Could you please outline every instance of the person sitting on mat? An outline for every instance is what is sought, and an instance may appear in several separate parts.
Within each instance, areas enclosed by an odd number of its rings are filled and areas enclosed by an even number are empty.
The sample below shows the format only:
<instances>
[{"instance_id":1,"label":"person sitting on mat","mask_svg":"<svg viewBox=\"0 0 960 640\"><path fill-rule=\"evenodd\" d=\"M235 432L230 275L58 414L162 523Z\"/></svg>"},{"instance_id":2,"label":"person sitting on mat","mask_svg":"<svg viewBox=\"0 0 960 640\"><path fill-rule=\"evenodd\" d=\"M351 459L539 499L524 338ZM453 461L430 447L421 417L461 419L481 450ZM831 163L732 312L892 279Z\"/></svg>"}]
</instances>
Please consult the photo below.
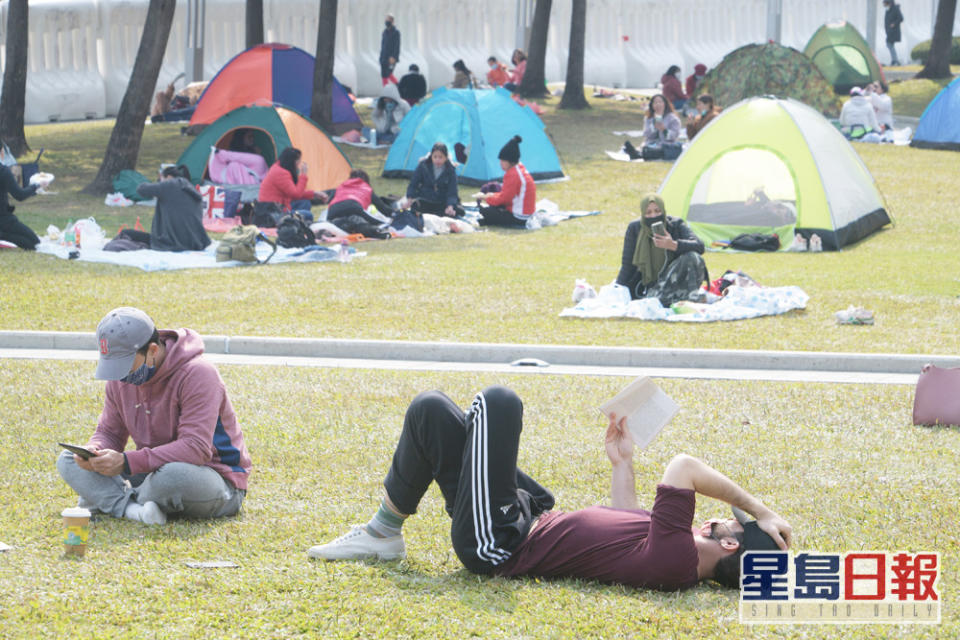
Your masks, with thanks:
<instances>
[{"instance_id":1,"label":"person sitting on mat","mask_svg":"<svg viewBox=\"0 0 960 640\"><path fill-rule=\"evenodd\" d=\"M367 209L372 203L380 213L389 218L393 216L393 211L390 204L381 199L372 189L368 174L360 169L353 169L349 175L349 179L343 182L336 188L327 211L327 221L336 224L336 219L354 215L360 216L369 223L377 225L382 224L383 220L378 219L367 213Z\"/></svg>"},{"instance_id":2,"label":"person sitting on mat","mask_svg":"<svg viewBox=\"0 0 960 640\"><path fill-rule=\"evenodd\" d=\"M449 151L445 143L437 142L433 146L429 155L420 160L416 168L406 191L406 198L401 206L410 205L416 212L457 217L463 217L464 211L460 204L456 170L449 158Z\"/></svg>"},{"instance_id":3,"label":"person sitting on mat","mask_svg":"<svg viewBox=\"0 0 960 640\"><path fill-rule=\"evenodd\" d=\"M515 135L503 146L498 155L504 174L502 190L498 192L477 194L478 202L484 200L488 206L480 206L481 216L480 225L524 228L536 208L536 187L531 175L520 161L520 152L519 145L522 140L521 136Z\"/></svg>"},{"instance_id":4,"label":"person sitting on mat","mask_svg":"<svg viewBox=\"0 0 960 640\"><path fill-rule=\"evenodd\" d=\"M406 518L415 513L432 480L437 483L452 521L450 541L463 566L475 574L581 579L668 591L691 588L703 580L713 580L726 587L739 588L740 558L745 551L788 549L793 536L789 523L725 475L695 457L677 454L665 467L650 511L638 507L633 467L634 442L624 419L611 414L604 444L611 467L611 506L594 506L573 512L553 511L554 496L516 466L524 407L516 392L497 385L478 393L467 411L437 390L420 394L410 403L389 471L384 481L384 496L371 521L328 543L309 548L307 557L326 560L397 559L407 555L402 529ZM697 493L732 505L734 518L714 518L694 527Z\"/></svg>"},{"instance_id":5,"label":"person sitting on mat","mask_svg":"<svg viewBox=\"0 0 960 640\"><path fill-rule=\"evenodd\" d=\"M185 165L163 168L159 181L155 183L143 183L137 186L137 193L147 199L156 198L157 202L149 233L132 229L124 229L118 235L146 245L152 250L163 251L201 251L211 244L211 240L203 226L203 199L190 180L190 172Z\"/></svg>"},{"instance_id":6,"label":"person sitting on mat","mask_svg":"<svg viewBox=\"0 0 960 640\"><path fill-rule=\"evenodd\" d=\"M325 203L328 196L323 192L318 192L308 189L308 165L302 158L302 151L293 147L287 147L279 155L278 159L269 170L261 183L254 214L254 224L263 227L275 227L283 215L292 211L300 213L308 222L314 220L310 209L314 197Z\"/></svg>"},{"instance_id":7,"label":"person sitting on mat","mask_svg":"<svg viewBox=\"0 0 960 640\"><path fill-rule=\"evenodd\" d=\"M678 301L689 299L689 294L699 289L701 283L708 278L706 265L702 256L704 244L692 231L684 220L666 215L664 201L659 195L650 192L641 201L641 218L630 223L627 228L622 251L622 264L616 282L628 288L632 299L656 297L665 308Z\"/></svg>"}]
</instances>

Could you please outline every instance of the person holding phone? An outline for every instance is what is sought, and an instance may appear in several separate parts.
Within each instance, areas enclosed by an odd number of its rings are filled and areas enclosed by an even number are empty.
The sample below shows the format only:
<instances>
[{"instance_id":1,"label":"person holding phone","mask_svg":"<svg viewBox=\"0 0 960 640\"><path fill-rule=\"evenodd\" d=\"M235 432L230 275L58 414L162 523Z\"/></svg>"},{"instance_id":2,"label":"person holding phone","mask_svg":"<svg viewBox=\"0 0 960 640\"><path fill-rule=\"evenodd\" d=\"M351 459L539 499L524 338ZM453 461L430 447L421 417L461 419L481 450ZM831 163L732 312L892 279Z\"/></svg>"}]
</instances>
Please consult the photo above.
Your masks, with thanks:
<instances>
[{"instance_id":1,"label":"person holding phone","mask_svg":"<svg viewBox=\"0 0 960 640\"><path fill-rule=\"evenodd\" d=\"M702 283L709 278L703 256L704 244L692 231L685 221L665 214L664 200L653 192L643 197L641 204L642 217L628 224L623 246L621 268L616 281L630 290L631 298L657 297L664 307L689 298L690 293L697 291Z\"/></svg>"},{"instance_id":2,"label":"person holding phone","mask_svg":"<svg viewBox=\"0 0 960 640\"><path fill-rule=\"evenodd\" d=\"M120 307L109 312L96 327L99 356L95 377L107 381L104 407L94 434L82 448L93 454L88 459L74 449L61 452L56 464L59 474L79 496L78 506L94 509L112 516L157 525L165 524L169 515L197 518L212 518L236 515L244 500L252 465L245 441L224 384L215 366L203 358L204 344L198 333L190 329L158 330L144 311L131 307ZM132 439L136 449L125 451L128 439Z\"/></svg>"},{"instance_id":3,"label":"person holding phone","mask_svg":"<svg viewBox=\"0 0 960 640\"><path fill-rule=\"evenodd\" d=\"M681 121L670 101L662 94L657 94L650 99L644 123L644 145L659 145L677 142L681 127Z\"/></svg>"}]
</instances>

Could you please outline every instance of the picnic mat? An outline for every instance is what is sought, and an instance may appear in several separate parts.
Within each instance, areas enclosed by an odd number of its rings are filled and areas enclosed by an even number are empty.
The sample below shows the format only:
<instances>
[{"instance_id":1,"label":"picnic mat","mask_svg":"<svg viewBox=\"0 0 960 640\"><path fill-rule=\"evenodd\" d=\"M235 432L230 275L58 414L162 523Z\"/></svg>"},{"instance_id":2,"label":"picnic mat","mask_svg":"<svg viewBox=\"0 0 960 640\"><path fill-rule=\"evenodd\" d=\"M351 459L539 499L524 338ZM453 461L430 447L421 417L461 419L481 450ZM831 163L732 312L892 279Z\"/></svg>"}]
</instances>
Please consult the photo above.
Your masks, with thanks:
<instances>
[{"instance_id":1,"label":"picnic mat","mask_svg":"<svg viewBox=\"0 0 960 640\"><path fill-rule=\"evenodd\" d=\"M643 158L631 159L625 152L621 151L614 151L606 150L605 152L608 157L615 160L625 162L635 162L640 163L644 162Z\"/></svg>"},{"instance_id":2,"label":"picnic mat","mask_svg":"<svg viewBox=\"0 0 960 640\"><path fill-rule=\"evenodd\" d=\"M218 268L256 265L237 261L216 262L216 249L218 242L214 241L206 250L179 252L157 251L148 249L122 252L110 252L97 249L80 249L76 261L105 263L138 268L145 271L160 271L196 268ZM340 247L332 248L317 245L305 248L287 248L279 247L267 265L290 262L316 262L337 261ZM74 248L63 246L43 240L37 247L37 252L48 254L64 259L70 259L70 251ZM265 243L260 241L257 245L257 255L260 260L266 259L272 249ZM357 252L350 246L351 257L362 257L366 252Z\"/></svg>"},{"instance_id":3,"label":"picnic mat","mask_svg":"<svg viewBox=\"0 0 960 640\"><path fill-rule=\"evenodd\" d=\"M238 215L233 217L204 217L202 222L205 230L209 232L218 233L224 233L228 231L233 227L241 224L241 219ZM275 227L263 228L265 227L258 227L260 232L267 236L276 237L277 231Z\"/></svg>"},{"instance_id":4,"label":"picnic mat","mask_svg":"<svg viewBox=\"0 0 960 640\"><path fill-rule=\"evenodd\" d=\"M717 302L707 305L690 305L687 310L700 309L695 312L679 313L670 308L664 308L656 298L629 300L629 293L625 287L616 284L603 287L597 297L581 300L575 307L567 308L560 312L560 317L595 318L630 318L644 320L664 320L672 322L709 322L738 320L785 313L792 310L805 308L810 296L797 286L773 287L747 287L731 286L726 289L727 294Z\"/></svg>"}]
</instances>

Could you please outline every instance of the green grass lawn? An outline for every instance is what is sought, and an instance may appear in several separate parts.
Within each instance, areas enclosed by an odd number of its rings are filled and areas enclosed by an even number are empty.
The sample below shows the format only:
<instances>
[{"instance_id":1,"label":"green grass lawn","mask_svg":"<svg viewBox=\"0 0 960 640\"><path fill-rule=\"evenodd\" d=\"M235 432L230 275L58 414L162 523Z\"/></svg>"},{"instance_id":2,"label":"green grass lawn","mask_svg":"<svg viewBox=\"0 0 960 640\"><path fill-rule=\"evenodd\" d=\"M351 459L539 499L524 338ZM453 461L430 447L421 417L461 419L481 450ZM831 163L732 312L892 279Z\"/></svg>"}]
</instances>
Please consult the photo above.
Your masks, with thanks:
<instances>
[{"instance_id":1,"label":"green grass lawn","mask_svg":"<svg viewBox=\"0 0 960 640\"><path fill-rule=\"evenodd\" d=\"M187 325L207 333L384 339L525 342L591 345L958 353L960 334L953 330L960 291L960 253L956 249L956 180L960 154L872 144L857 146L885 198L896 224L841 252L818 254L706 254L707 265L714 278L727 269L742 269L765 285L799 285L812 296L806 312L742 322L703 325L562 319L556 314L569 303L574 280L581 276L597 287L612 281L618 270L624 228L636 215L641 194L656 189L670 168L666 163L632 164L609 161L602 152L623 142L610 131L641 126L641 113L635 104L595 100L591 111L558 112L552 99L544 117L571 180L538 187L538 194L571 209L601 209L605 213L535 232L495 230L478 234L367 243L361 247L370 255L349 264L294 264L255 268L149 273L115 266L78 263L16 251L0 251L0 303L1 329L92 330L105 311L122 303L143 306L163 325ZM23 220L37 230L92 215L110 233L139 214L149 227L150 208L113 209L76 192L93 177L110 130L110 121L28 127L28 140L34 148L46 147L42 168L54 172L59 195L34 198L16 206ZM138 169L152 176L162 161L173 161L192 139L179 136L179 124L147 126ZM833 312L858 304L874 311L878 321L874 327L836 327ZM385 153L345 149L354 164L378 176ZM404 182L374 178L380 193L403 193Z\"/></svg>"},{"instance_id":2,"label":"green grass lawn","mask_svg":"<svg viewBox=\"0 0 960 640\"><path fill-rule=\"evenodd\" d=\"M683 450L727 472L788 519L794 527L796 551L904 550L941 552L942 626L741 626L737 620L737 592L706 584L682 593L661 593L566 580L480 578L463 570L449 544L449 523L434 487L406 526L407 560L382 564L309 562L305 550L367 520L375 508L407 403L421 390L439 387L464 406L486 384L509 384L525 399L525 428L519 465L555 493L560 510L608 503L609 466L602 448L603 425L596 407L627 383L623 378L579 377L572 395L569 377L389 372L275 367L221 366L256 467L241 516L213 522L176 522L157 528L106 518L94 522L87 556L82 562L61 558L59 511L76 500L54 469L58 440L85 442L102 406L102 384L92 379L93 362L3 361L0 387L17 392L4 395L0 447L0 540L15 548L0 555L0 636L7 638L260 638L380 637L598 638L757 637L949 638L960 634L956 605L960 479L955 472L960 440L958 430L910 427L911 388L903 386L835 385L663 380L661 385L684 409L650 447L634 456L639 499L647 506L666 461ZM195 571L186 561L232 560L239 568ZM701 499L696 521L724 514L721 503Z\"/></svg>"}]
</instances>

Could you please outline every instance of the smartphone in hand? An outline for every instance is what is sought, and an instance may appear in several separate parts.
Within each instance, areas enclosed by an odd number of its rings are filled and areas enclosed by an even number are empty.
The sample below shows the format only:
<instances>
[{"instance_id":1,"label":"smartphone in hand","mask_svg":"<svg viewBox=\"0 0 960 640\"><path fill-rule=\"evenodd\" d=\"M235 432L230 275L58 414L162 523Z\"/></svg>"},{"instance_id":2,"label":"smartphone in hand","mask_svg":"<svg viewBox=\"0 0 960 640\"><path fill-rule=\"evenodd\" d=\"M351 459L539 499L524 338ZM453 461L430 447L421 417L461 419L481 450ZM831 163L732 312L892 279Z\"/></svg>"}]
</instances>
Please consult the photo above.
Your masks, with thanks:
<instances>
[{"instance_id":1,"label":"smartphone in hand","mask_svg":"<svg viewBox=\"0 0 960 640\"><path fill-rule=\"evenodd\" d=\"M662 236L666 235L664 222L658 221L653 224L651 228L654 235L658 236Z\"/></svg>"},{"instance_id":2,"label":"smartphone in hand","mask_svg":"<svg viewBox=\"0 0 960 640\"><path fill-rule=\"evenodd\" d=\"M89 460L91 458L97 456L94 452L82 447L75 445L60 442L59 445L64 448L85 460Z\"/></svg>"}]
</instances>

